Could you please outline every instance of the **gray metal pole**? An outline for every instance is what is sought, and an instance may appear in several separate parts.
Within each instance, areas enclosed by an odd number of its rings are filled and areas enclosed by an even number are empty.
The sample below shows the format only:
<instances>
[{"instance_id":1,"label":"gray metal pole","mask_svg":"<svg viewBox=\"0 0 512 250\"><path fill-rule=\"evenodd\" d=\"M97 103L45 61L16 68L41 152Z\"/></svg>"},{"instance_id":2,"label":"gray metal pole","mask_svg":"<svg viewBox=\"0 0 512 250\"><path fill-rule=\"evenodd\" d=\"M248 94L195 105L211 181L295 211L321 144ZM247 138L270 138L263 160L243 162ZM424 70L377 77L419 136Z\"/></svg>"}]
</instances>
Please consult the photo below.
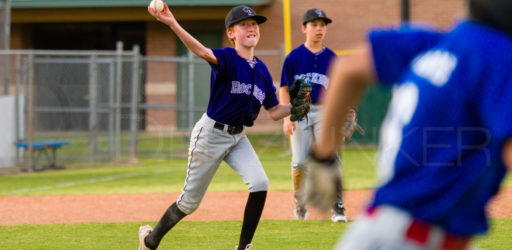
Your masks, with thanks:
<instances>
[{"instance_id":1,"label":"gray metal pole","mask_svg":"<svg viewBox=\"0 0 512 250\"><path fill-rule=\"evenodd\" d=\"M132 76L131 96L130 113L130 161L136 161L137 142L138 122L138 113L139 93L140 79L139 81L140 69L140 48L137 44L133 47L133 51Z\"/></svg>"},{"instance_id":2,"label":"gray metal pole","mask_svg":"<svg viewBox=\"0 0 512 250\"><path fill-rule=\"evenodd\" d=\"M115 160L118 161L121 159L121 113L122 95L121 97L122 89L122 63L123 42L119 40L116 44L116 50L117 54L116 59L116 73L115 100L116 106L115 104L116 109L115 114Z\"/></svg>"},{"instance_id":3,"label":"gray metal pole","mask_svg":"<svg viewBox=\"0 0 512 250\"><path fill-rule=\"evenodd\" d=\"M29 154L28 165L29 165L28 170L29 172L33 172L34 170L33 148L35 119L34 118L34 104L35 106L34 97L34 55L32 51L29 55L28 70L28 94L27 92L28 98L28 127L27 132L28 154Z\"/></svg>"},{"instance_id":4,"label":"gray metal pole","mask_svg":"<svg viewBox=\"0 0 512 250\"><path fill-rule=\"evenodd\" d=\"M10 27L11 15L11 11L10 0L5 0L4 9L4 35L3 40L4 38L3 45L3 49L8 50L10 47Z\"/></svg>"},{"instance_id":5,"label":"gray metal pole","mask_svg":"<svg viewBox=\"0 0 512 250\"><path fill-rule=\"evenodd\" d=\"M21 79L23 98L23 107L22 111L23 119L22 129L23 133L22 138L21 140L25 141L27 140L28 132L28 104L29 100L28 95L29 91L27 90L29 89L28 84L28 56L26 56L22 58L21 66L22 65ZM22 150L21 149L22 152L27 153Z\"/></svg>"},{"instance_id":6,"label":"gray metal pole","mask_svg":"<svg viewBox=\"0 0 512 250\"><path fill-rule=\"evenodd\" d=\"M6 0L5 2L4 15L4 33L3 48L1 49L8 50L10 47L10 19L11 21L10 12L11 14L10 0ZM9 56L5 54L4 65L4 94L7 95L9 94L9 72L10 74L9 65Z\"/></svg>"},{"instance_id":7,"label":"gray metal pole","mask_svg":"<svg viewBox=\"0 0 512 250\"><path fill-rule=\"evenodd\" d=\"M410 19L410 4L409 0L401 0L401 21L404 22L408 22Z\"/></svg>"},{"instance_id":8,"label":"gray metal pole","mask_svg":"<svg viewBox=\"0 0 512 250\"><path fill-rule=\"evenodd\" d=\"M14 109L15 115L15 135L16 143L20 142L20 125L21 127L19 113L20 109L19 104L20 106L19 94L20 96L19 88L20 90L20 79L22 74L21 63L21 56L16 54L15 59L15 111ZM15 162L16 166L18 166L20 161L20 156L19 151L20 150L16 149L16 155Z\"/></svg>"},{"instance_id":9,"label":"gray metal pole","mask_svg":"<svg viewBox=\"0 0 512 250\"><path fill-rule=\"evenodd\" d=\"M115 137L114 133L115 125L115 110L116 112L115 105L115 73L114 60L112 60L109 64L109 80L108 84L109 90L108 88L109 104L109 110L108 133L108 149L110 161L115 159L114 148L114 144Z\"/></svg>"},{"instance_id":10,"label":"gray metal pole","mask_svg":"<svg viewBox=\"0 0 512 250\"><path fill-rule=\"evenodd\" d=\"M190 130L193 126L194 120L194 109L195 105L194 94L195 89L194 84L194 70L195 66L193 60L193 54L192 52L188 50L187 52L188 66L188 97L188 127Z\"/></svg>"},{"instance_id":11,"label":"gray metal pole","mask_svg":"<svg viewBox=\"0 0 512 250\"><path fill-rule=\"evenodd\" d=\"M96 146L97 128L97 94L98 76L97 57L94 53L91 58L89 69L89 155L89 164L93 165L95 161Z\"/></svg>"}]
</instances>

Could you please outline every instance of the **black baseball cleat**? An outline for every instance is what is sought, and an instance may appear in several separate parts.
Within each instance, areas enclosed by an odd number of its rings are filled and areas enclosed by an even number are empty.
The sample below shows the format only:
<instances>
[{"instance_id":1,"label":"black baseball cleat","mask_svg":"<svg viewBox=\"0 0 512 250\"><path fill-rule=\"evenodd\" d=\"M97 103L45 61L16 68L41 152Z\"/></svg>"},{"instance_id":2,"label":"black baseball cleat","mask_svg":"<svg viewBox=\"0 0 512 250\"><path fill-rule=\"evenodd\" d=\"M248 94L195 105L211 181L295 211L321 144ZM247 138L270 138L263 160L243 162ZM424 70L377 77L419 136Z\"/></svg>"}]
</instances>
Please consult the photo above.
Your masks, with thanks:
<instances>
[{"instance_id":1,"label":"black baseball cleat","mask_svg":"<svg viewBox=\"0 0 512 250\"><path fill-rule=\"evenodd\" d=\"M334 208L332 210L332 215L331 220L334 222L347 222L348 220L348 219L345 213L345 208L340 204L336 204Z\"/></svg>"}]
</instances>

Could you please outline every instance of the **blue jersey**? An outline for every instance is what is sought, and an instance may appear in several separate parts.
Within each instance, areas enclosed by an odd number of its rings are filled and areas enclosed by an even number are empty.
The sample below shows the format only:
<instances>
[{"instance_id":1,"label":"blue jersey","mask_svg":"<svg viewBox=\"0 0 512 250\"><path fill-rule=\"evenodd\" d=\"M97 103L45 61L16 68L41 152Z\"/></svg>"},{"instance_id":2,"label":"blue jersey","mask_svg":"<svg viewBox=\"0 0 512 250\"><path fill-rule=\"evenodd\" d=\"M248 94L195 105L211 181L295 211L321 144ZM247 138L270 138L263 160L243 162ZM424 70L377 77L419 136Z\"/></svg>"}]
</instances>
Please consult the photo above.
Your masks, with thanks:
<instances>
[{"instance_id":1,"label":"blue jersey","mask_svg":"<svg viewBox=\"0 0 512 250\"><path fill-rule=\"evenodd\" d=\"M252 65L245 59L239 56L233 48L224 48L212 50L218 61L218 65L210 64L212 69L211 74L211 87L207 113L209 117L223 124L251 126L258 115L262 105L268 110L278 104L275 87L270 74L264 63L257 58Z\"/></svg>"},{"instance_id":2,"label":"blue jersey","mask_svg":"<svg viewBox=\"0 0 512 250\"><path fill-rule=\"evenodd\" d=\"M308 80L313 84L311 95L312 102L315 103L320 101L319 99L324 88L327 88L328 80L327 73L328 75L328 69L332 61L336 58L336 54L331 50L325 47L319 53L313 53L303 45L301 45L290 52L290 54L285 58L281 76L281 87L286 86L290 86L294 80L303 77Z\"/></svg>"},{"instance_id":3,"label":"blue jersey","mask_svg":"<svg viewBox=\"0 0 512 250\"><path fill-rule=\"evenodd\" d=\"M485 204L495 195L506 172L501 155L504 141L512 137L512 45L512 37L506 34L475 22L463 21L450 33L441 33L410 28L371 32L369 37L379 82L383 84L393 84L393 97L381 130L378 161L381 183L376 192L372 206L386 204L402 208L418 219L443 227L446 231L461 235L472 235L486 231L488 227L485 214Z\"/></svg>"}]
</instances>

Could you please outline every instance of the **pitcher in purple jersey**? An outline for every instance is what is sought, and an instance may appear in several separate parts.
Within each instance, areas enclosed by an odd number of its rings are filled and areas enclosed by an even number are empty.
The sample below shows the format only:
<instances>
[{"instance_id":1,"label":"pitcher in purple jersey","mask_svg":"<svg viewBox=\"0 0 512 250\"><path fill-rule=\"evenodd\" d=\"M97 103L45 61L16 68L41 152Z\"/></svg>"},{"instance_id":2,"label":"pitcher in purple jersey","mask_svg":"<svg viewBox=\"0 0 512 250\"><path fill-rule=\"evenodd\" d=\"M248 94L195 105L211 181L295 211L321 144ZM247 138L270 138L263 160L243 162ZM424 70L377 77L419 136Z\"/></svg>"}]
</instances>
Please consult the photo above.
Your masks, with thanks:
<instances>
[{"instance_id":1,"label":"pitcher in purple jersey","mask_svg":"<svg viewBox=\"0 0 512 250\"><path fill-rule=\"evenodd\" d=\"M205 47L182 28L175 19L168 6L164 4L164 11L160 13L148 5L148 12L158 20L167 25L194 54L206 60L211 66L210 96L207 111L195 125L192 131L190 140L187 175L182 193L176 202L168 208L153 230L148 224L139 228L139 249L156 249L165 234L184 217L197 209L216 171L223 160L239 174L248 187L250 193L247 201L239 243L237 249L252 249L251 242L259 221L265 203L268 186L268 179L258 158L244 131L244 126L252 126L262 106L266 109L272 119L277 120L289 115L291 108L290 104L282 105L278 103L272 79L264 63L254 56L254 49L260 39L259 24L267 21L265 17L257 15L249 6L235 6L225 17L226 34L235 48L210 49Z\"/></svg>"},{"instance_id":2,"label":"pitcher in purple jersey","mask_svg":"<svg viewBox=\"0 0 512 250\"><path fill-rule=\"evenodd\" d=\"M350 225L336 249L468 249L471 236L487 232L488 228L485 206L498 191L508 169L512 168L512 76L512 2L508 0L469 0L469 18L462 20L448 33L406 26L396 29L373 30L369 35L368 43L362 46L360 52L337 61L330 76L331 83L326 98L326 104L320 141L313 148L308 162L312 176L325 176L313 180L307 192L309 200L320 203L333 195L325 182L338 183L342 177L338 174L329 176L324 173L336 173L332 164L341 135L337 133L343 122L343 113L360 100L366 87L372 82L393 86L393 95L387 115L382 125L378 159L379 185L366 213Z\"/></svg>"},{"instance_id":3,"label":"pitcher in purple jersey","mask_svg":"<svg viewBox=\"0 0 512 250\"><path fill-rule=\"evenodd\" d=\"M332 61L336 58L336 54L331 50L324 46L323 42L327 31L327 25L333 21L326 16L324 11L315 8L307 10L302 19L302 32L305 34L306 40L303 44L291 51L284 61L281 77L281 87L279 92L280 102L283 104L289 104L290 100L289 89L294 80L301 78L306 80L313 84L313 89L311 95L312 105L307 119L296 122L290 121L290 117L283 118L283 132L290 139L292 155L291 166L291 174L293 183L294 195L294 214L297 219L302 220L307 219L307 211L304 194L304 181L306 176L307 170L305 166L307 155L314 140L319 138L322 108L321 101L321 95L327 87L328 81L327 73ZM332 207L332 221L337 222L347 222L347 218L343 204L342 194L340 189L337 200ZM338 160L339 166L342 162Z\"/></svg>"}]
</instances>

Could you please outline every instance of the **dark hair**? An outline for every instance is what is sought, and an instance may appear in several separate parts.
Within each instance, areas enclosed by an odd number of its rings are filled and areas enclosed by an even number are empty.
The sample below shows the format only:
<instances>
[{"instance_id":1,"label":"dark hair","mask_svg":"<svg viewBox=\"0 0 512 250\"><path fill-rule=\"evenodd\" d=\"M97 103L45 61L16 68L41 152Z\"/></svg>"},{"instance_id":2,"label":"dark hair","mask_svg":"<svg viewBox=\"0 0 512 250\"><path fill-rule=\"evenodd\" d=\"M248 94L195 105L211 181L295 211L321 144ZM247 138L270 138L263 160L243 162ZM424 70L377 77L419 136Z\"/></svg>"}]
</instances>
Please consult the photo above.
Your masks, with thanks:
<instances>
[{"instance_id":1,"label":"dark hair","mask_svg":"<svg viewBox=\"0 0 512 250\"><path fill-rule=\"evenodd\" d=\"M472 20L480 22L492 27L512 34L512 0L469 0L469 16Z\"/></svg>"}]
</instances>

